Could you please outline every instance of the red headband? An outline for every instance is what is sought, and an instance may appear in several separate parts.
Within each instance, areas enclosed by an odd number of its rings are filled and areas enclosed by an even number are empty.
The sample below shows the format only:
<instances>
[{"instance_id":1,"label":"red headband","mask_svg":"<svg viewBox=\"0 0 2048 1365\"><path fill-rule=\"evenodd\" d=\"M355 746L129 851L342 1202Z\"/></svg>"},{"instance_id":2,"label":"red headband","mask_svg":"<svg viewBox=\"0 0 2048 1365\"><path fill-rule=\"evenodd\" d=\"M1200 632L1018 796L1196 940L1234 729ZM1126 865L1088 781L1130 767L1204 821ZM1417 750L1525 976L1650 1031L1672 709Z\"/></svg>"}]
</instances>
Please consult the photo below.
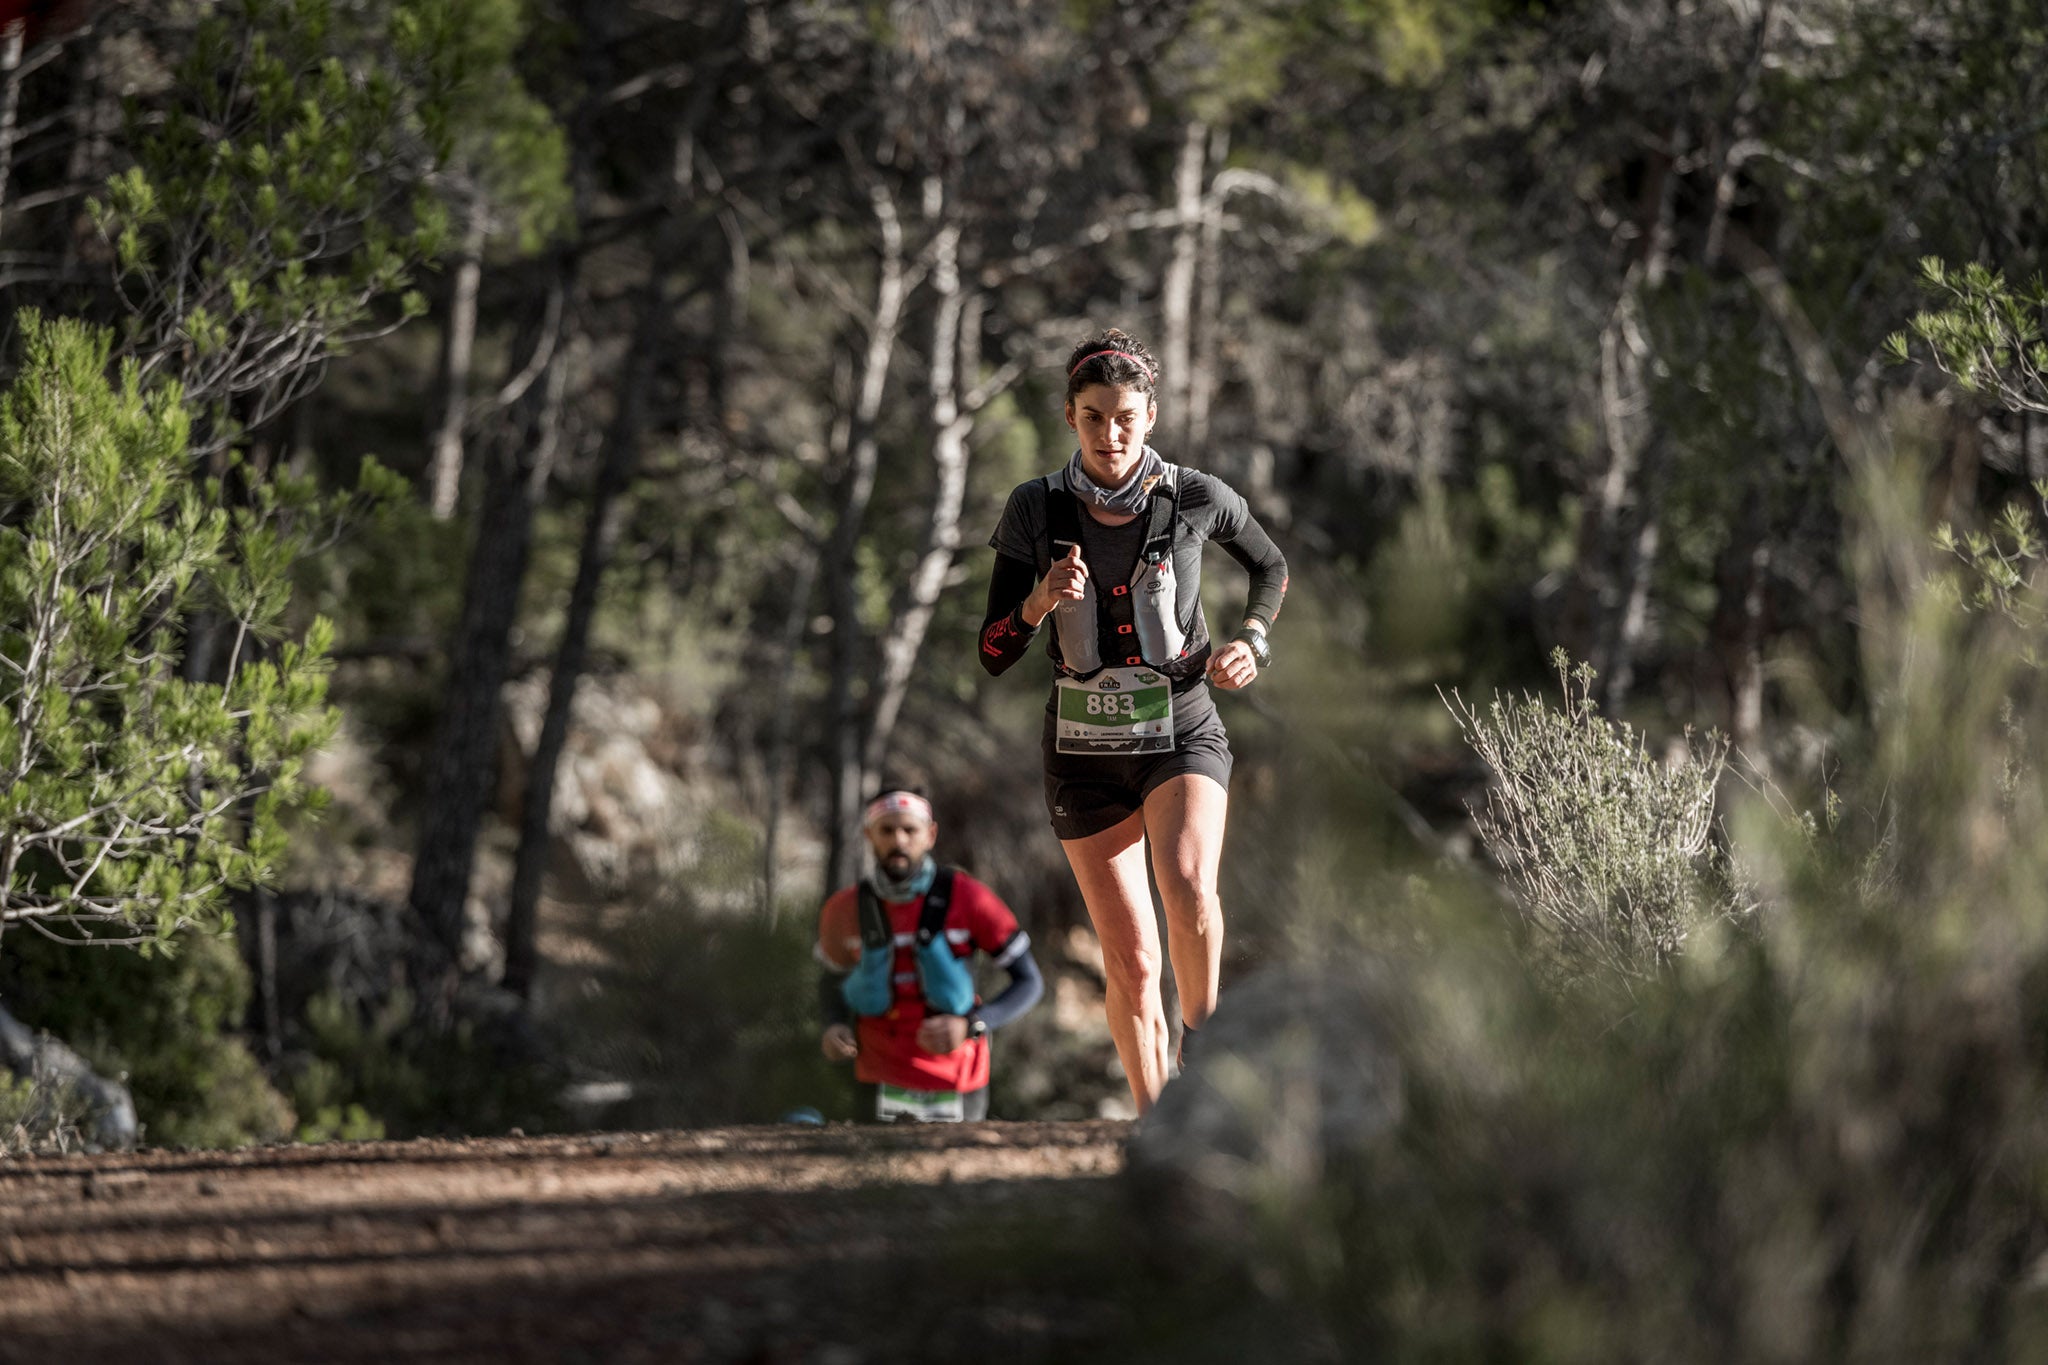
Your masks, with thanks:
<instances>
[{"instance_id":1,"label":"red headband","mask_svg":"<svg viewBox=\"0 0 2048 1365\"><path fill-rule=\"evenodd\" d=\"M1121 357L1129 360L1140 368L1149 380L1153 377L1151 368L1144 360L1133 354L1121 350L1111 349L1103 349L1089 354L1076 361L1069 371L1069 378L1087 361L1100 356L1108 355Z\"/></svg>"},{"instance_id":2,"label":"red headband","mask_svg":"<svg viewBox=\"0 0 2048 1365\"><path fill-rule=\"evenodd\" d=\"M871 826L885 816L892 814L906 814L920 819L927 824L935 823L934 811L928 800L914 793L899 790L884 793L871 802L865 809L862 822L864 828Z\"/></svg>"}]
</instances>

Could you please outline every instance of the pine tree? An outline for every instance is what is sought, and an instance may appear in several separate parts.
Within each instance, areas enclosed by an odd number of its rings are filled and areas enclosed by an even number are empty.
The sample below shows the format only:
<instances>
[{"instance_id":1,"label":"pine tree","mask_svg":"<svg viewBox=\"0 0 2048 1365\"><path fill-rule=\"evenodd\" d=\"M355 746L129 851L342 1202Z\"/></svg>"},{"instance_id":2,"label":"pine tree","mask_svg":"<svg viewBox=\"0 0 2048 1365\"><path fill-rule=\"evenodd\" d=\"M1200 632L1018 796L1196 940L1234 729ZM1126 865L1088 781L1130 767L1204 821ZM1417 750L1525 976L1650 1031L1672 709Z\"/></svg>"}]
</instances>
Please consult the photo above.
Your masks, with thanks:
<instances>
[{"instance_id":1,"label":"pine tree","mask_svg":"<svg viewBox=\"0 0 2048 1365\"><path fill-rule=\"evenodd\" d=\"M191 420L177 385L146 387L132 362L109 379L110 334L76 322L27 317L16 378L0 407L0 930L25 924L76 941L163 943L182 927L221 928L225 893L268 877L285 847L281 817L319 801L302 777L303 757L332 731L336 716L325 700L328 626L317 619L298 642L282 638L292 568L346 505L287 478L253 484L243 506L224 510L217 486L193 478L188 446ZM231 649L221 682L188 681L179 671L181 625L202 609L226 622ZM390 494L394 478L366 462L362 497Z\"/></svg>"},{"instance_id":2,"label":"pine tree","mask_svg":"<svg viewBox=\"0 0 2048 1365\"><path fill-rule=\"evenodd\" d=\"M176 377L195 411L194 452L216 454L308 393L330 356L393 330L427 310L415 279L449 247L450 201L466 206L481 194L495 204L508 234L531 247L555 228L566 208L565 153L559 129L510 72L524 28L518 0L384 0L342 7L327 0L233 0L208 13L177 44L176 78L160 107L137 106L129 132L133 161L93 204L94 219L114 251L125 322L122 350L139 358L146 375Z\"/></svg>"}]
</instances>

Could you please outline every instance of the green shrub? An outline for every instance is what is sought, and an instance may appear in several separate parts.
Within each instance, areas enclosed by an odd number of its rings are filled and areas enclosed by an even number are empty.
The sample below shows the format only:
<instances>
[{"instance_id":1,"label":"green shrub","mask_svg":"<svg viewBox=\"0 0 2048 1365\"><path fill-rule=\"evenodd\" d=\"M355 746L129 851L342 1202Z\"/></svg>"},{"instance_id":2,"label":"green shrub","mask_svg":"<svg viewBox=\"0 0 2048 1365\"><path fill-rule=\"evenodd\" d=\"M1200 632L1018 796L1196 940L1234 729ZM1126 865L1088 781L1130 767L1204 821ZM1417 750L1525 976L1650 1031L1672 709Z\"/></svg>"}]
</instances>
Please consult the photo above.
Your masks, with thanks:
<instances>
[{"instance_id":1,"label":"green shrub","mask_svg":"<svg viewBox=\"0 0 2048 1365\"><path fill-rule=\"evenodd\" d=\"M288 1033L295 1053L289 1085L302 1119L297 1136L306 1141L501 1133L517 1127L529 1133L561 1128L565 1121L555 1102L563 1079L509 1013L488 1019L460 1015L448 1027L430 1027L418 1018L412 996L401 987L366 1007L357 1007L332 992L314 997Z\"/></svg>"},{"instance_id":2,"label":"green shrub","mask_svg":"<svg viewBox=\"0 0 2048 1365\"><path fill-rule=\"evenodd\" d=\"M0 657L0 903L11 926L34 917L45 932L80 940L148 943L190 927L219 931L231 889L270 879L285 847L284 816L320 802L301 776L306 753L332 733L337 714L325 704L327 624L313 621L301 642L278 638L290 591L287 573L347 500L323 501L301 480L254 481L243 504L227 511L218 482L196 478L188 449L190 419L176 386L148 388L132 363L109 382L109 332L25 313L20 371L0 403ZM210 614L228 645L219 682L186 679L183 633ZM389 483L366 462L366 489L383 497Z\"/></svg>"},{"instance_id":3,"label":"green shrub","mask_svg":"<svg viewBox=\"0 0 2048 1365\"><path fill-rule=\"evenodd\" d=\"M631 1126L689 1126L774 1120L795 1107L812 1106L833 1119L851 1115L850 1071L825 1062L820 1054L815 982L815 917L789 913L772 922L750 910L710 910L679 893L629 911L602 938L605 961L584 983L571 1026L582 1040L579 1060L591 1070L632 1084L634 1097L606 1121Z\"/></svg>"},{"instance_id":4,"label":"green shrub","mask_svg":"<svg viewBox=\"0 0 2048 1365\"><path fill-rule=\"evenodd\" d=\"M294 1137L303 1143L380 1140L388 1136L387 1126L357 1101L346 1099L351 1089L348 1076L329 1059L316 1057L308 1059L293 1078L291 1086L294 1102L303 1119Z\"/></svg>"},{"instance_id":5,"label":"green shrub","mask_svg":"<svg viewBox=\"0 0 2048 1365\"><path fill-rule=\"evenodd\" d=\"M287 1136L295 1122L290 1104L270 1085L258 1061L238 1034L250 996L250 978L232 940L191 934L174 941L172 953L141 954L56 944L31 933L14 933L0 954L0 996L20 1019L69 1043L102 1075L126 1080L149 1144L198 1148L235 1147Z\"/></svg>"}]
</instances>

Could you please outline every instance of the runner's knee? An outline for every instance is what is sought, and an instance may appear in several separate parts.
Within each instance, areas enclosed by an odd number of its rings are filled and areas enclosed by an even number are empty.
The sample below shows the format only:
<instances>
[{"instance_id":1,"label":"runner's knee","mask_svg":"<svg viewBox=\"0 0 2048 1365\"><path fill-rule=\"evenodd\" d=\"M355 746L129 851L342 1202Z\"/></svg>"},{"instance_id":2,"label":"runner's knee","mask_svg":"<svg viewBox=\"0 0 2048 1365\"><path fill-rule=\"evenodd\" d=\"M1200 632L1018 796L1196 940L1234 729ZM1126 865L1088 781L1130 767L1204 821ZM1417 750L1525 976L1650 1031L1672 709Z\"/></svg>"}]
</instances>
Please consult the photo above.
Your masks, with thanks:
<instances>
[{"instance_id":1,"label":"runner's knee","mask_svg":"<svg viewBox=\"0 0 2048 1365\"><path fill-rule=\"evenodd\" d=\"M1184 915L1198 916L1203 921L1220 912L1220 897L1215 871L1200 861L1191 860L1184 862L1176 860L1160 879L1160 892L1172 908Z\"/></svg>"},{"instance_id":2,"label":"runner's knee","mask_svg":"<svg viewBox=\"0 0 2048 1365\"><path fill-rule=\"evenodd\" d=\"M1118 946L1106 942L1103 946L1104 971L1109 991L1134 999L1143 999L1158 988L1161 970L1160 955L1158 949L1136 944Z\"/></svg>"}]
</instances>

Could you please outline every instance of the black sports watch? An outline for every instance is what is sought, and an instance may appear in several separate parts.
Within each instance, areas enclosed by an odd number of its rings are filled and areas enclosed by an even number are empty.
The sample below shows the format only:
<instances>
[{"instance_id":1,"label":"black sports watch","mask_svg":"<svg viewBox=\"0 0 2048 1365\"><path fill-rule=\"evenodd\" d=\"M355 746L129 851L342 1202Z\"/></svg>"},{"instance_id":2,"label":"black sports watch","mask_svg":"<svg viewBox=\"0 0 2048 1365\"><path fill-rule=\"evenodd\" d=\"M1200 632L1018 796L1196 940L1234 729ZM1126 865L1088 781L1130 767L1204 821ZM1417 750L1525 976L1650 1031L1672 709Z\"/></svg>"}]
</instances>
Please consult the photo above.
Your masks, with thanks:
<instances>
[{"instance_id":1,"label":"black sports watch","mask_svg":"<svg viewBox=\"0 0 2048 1365\"><path fill-rule=\"evenodd\" d=\"M967 1021L968 1029L967 1036L971 1038L984 1037L988 1032L988 1026L986 1022L981 1016L979 1010L975 1009L970 1011L965 1017Z\"/></svg>"},{"instance_id":2,"label":"black sports watch","mask_svg":"<svg viewBox=\"0 0 2048 1365\"><path fill-rule=\"evenodd\" d=\"M1239 629L1232 637L1233 641L1238 641L1246 643L1251 652L1257 667L1261 670L1269 668L1272 662L1272 652L1264 631L1251 626L1246 626Z\"/></svg>"}]
</instances>

